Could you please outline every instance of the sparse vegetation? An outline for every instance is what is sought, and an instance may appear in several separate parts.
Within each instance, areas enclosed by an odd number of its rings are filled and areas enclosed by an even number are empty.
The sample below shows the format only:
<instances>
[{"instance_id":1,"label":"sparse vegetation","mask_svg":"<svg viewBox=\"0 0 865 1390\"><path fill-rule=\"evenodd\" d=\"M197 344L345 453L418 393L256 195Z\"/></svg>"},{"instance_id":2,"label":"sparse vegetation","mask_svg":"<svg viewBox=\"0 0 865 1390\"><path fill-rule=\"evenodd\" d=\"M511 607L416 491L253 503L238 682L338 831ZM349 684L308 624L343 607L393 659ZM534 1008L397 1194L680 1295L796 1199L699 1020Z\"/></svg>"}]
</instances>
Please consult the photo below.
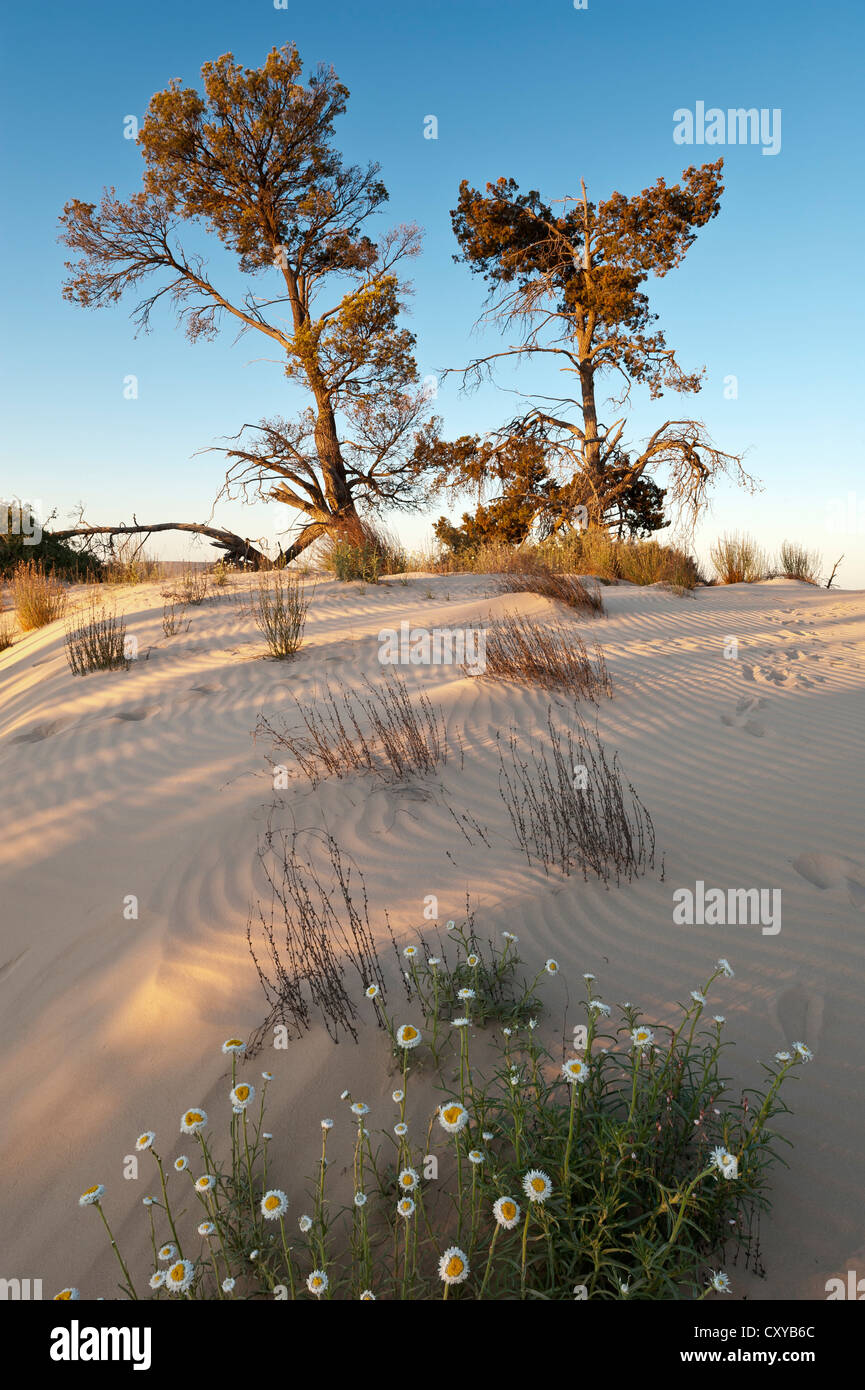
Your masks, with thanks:
<instances>
[{"instance_id":1,"label":"sparse vegetation","mask_svg":"<svg viewBox=\"0 0 865 1390\"><path fill-rule=\"evenodd\" d=\"M803 581L816 586L820 583L823 564L822 555L816 551L810 551L802 545L785 540L781 545L779 561L779 568L784 577Z\"/></svg>"},{"instance_id":2,"label":"sparse vegetation","mask_svg":"<svg viewBox=\"0 0 865 1390\"><path fill-rule=\"evenodd\" d=\"M602 615L605 610L599 587L595 584L585 584L575 575L553 570L548 566L538 563L508 574L501 578L499 583L503 592L529 592L561 602L574 609L593 615Z\"/></svg>"},{"instance_id":3,"label":"sparse vegetation","mask_svg":"<svg viewBox=\"0 0 865 1390\"><path fill-rule=\"evenodd\" d=\"M27 560L18 564L12 576L11 589L20 627L25 632L41 628L61 617L65 611L67 598L65 590L53 571L47 572L38 560Z\"/></svg>"},{"instance_id":4,"label":"sparse vegetation","mask_svg":"<svg viewBox=\"0 0 865 1390\"><path fill-rule=\"evenodd\" d=\"M274 570L259 575L252 597L253 616L260 631L264 634L270 654L274 659L286 659L296 654L301 646L309 603L302 577L289 570Z\"/></svg>"},{"instance_id":5,"label":"sparse vegetation","mask_svg":"<svg viewBox=\"0 0 865 1390\"><path fill-rule=\"evenodd\" d=\"M374 525L370 520L357 518L321 540L314 555L324 569L336 575L339 580L346 582L358 580L367 583L377 583L380 577L404 572L409 563L407 554L396 538L380 525Z\"/></svg>"},{"instance_id":6,"label":"sparse vegetation","mask_svg":"<svg viewBox=\"0 0 865 1390\"><path fill-rule=\"evenodd\" d=\"M386 677L380 690L365 680L366 697L339 684L336 691L330 686L310 705L295 704L307 737L286 727L285 721L278 729L260 715L255 735L268 734L277 747L288 749L314 787L326 776L342 777L350 772L371 771L387 781L398 781L414 773L428 773L447 760L447 735L443 716L422 693L413 705L404 681L396 673Z\"/></svg>"},{"instance_id":7,"label":"sparse vegetation","mask_svg":"<svg viewBox=\"0 0 865 1390\"><path fill-rule=\"evenodd\" d=\"M530 681L546 689L565 689L576 696L597 702L599 696L612 697L612 686L601 647L595 642L591 654L579 635L570 624L559 621L539 623L522 615L509 615L489 622L485 635L485 670L481 675L498 679Z\"/></svg>"},{"instance_id":8,"label":"sparse vegetation","mask_svg":"<svg viewBox=\"0 0 865 1390\"><path fill-rule=\"evenodd\" d=\"M6 614L0 614L0 651L6 650L13 645L15 638L15 626L14 617Z\"/></svg>"},{"instance_id":9,"label":"sparse vegetation","mask_svg":"<svg viewBox=\"0 0 865 1390\"><path fill-rule=\"evenodd\" d=\"M67 660L73 675L82 675L101 670L127 669L130 664L125 650L126 627L124 618L106 610L96 597L91 599L88 619L83 623L71 623L67 629L65 643Z\"/></svg>"},{"instance_id":10,"label":"sparse vegetation","mask_svg":"<svg viewBox=\"0 0 865 1390\"><path fill-rule=\"evenodd\" d=\"M743 533L725 534L712 545L710 552L710 558L721 582L725 584L758 582L766 577L769 568L766 555L753 538Z\"/></svg>"},{"instance_id":11,"label":"sparse vegetation","mask_svg":"<svg viewBox=\"0 0 865 1390\"><path fill-rule=\"evenodd\" d=\"M548 712L549 740L539 752L531 745L526 752L516 729L510 731L506 751L499 742L500 791L519 843L531 865L532 858L543 864L547 873L552 865L568 876L575 869L587 880L590 872L605 883L642 876L655 866L655 835L652 819L632 785L623 778L616 754L610 762L599 736L583 728L563 734L553 724L551 708Z\"/></svg>"}]
</instances>

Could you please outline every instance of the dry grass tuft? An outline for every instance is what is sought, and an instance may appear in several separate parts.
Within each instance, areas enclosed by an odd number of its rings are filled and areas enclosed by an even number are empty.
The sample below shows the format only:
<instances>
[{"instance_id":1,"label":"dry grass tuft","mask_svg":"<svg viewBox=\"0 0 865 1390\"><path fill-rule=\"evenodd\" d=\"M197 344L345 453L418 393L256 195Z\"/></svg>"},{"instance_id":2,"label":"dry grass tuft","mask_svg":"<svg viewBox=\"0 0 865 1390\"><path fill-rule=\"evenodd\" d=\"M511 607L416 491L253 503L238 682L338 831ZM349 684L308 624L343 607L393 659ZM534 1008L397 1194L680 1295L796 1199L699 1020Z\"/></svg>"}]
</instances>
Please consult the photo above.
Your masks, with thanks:
<instances>
[{"instance_id":1,"label":"dry grass tuft","mask_svg":"<svg viewBox=\"0 0 865 1390\"><path fill-rule=\"evenodd\" d=\"M758 582L767 576L769 567L766 555L753 538L744 533L725 533L710 548L710 558L721 582L726 584Z\"/></svg>"},{"instance_id":2,"label":"dry grass tuft","mask_svg":"<svg viewBox=\"0 0 865 1390\"><path fill-rule=\"evenodd\" d=\"M599 586L595 583L587 585L575 575L553 570L547 565L536 563L528 565L524 570L504 575L500 581L501 592L529 592L565 603L569 607L594 615L604 615L605 609Z\"/></svg>"},{"instance_id":3,"label":"dry grass tuft","mask_svg":"<svg viewBox=\"0 0 865 1390\"><path fill-rule=\"evenodd\" d=\"M256 624L265 637L271 656L277 659L285 659L296 654L301 646L308 608L311 598L307 598L302 577L289 570L274 570L260 573L252 597L252 611Z\"/></svg>"},{"instance_id":4,"label":"dry grass tuft","mask_svg":"<svg viewBox=\"0 0 865 1390\"><path fill-rule=\"evenodd\" d=\"M612 698L612 686L601 647L596 642L591 655L580 637L569 624L556 621L541 625L526 617L510 615L491 622L486 630L485 675L493 678L531 681L547 689L565 689L578 697L585 697L597 703L599 694Z\"/></svg>"},{"instance_id":5,"label":"dry grass tuft","mask_svg":"<svg viewBox=\"0 0 865 1390\"><path fill-rule=\"evenodd\" d=\"M365 680L366 698L340 684L336 692L328 683L325 694L308 707L295 702L306 736L283 727L277 730L261 715L255 732L269 734L277 747L288 749L314 787L326 776L369 770L387 781L398 781L414 773L428 773L447 760L447 735L443 717L422 693L414 706L404 681L396 674L389 675L380 689Z\"/></svg>"},{"instance_id":6,"label":"dry grass tuft","mask_svg":"<svg viewBox=\"0 0 865 1390\"><path fill-rule=\"evenodd\" d=\"M800 544L784 540L781 546L779 561L779 568L784 577L799 580L816 586L820 584L823 565L823 557L818 551L810 551Z\"/></svg>"},{"instance_id":7,"label":"dry grass tuft","mask_svg":"<svg viewBox=\"0 0 865 1390\"><path fill-rule=\"evenodd\" d=\"M65 641L67 660L73 675L83 675L100 670L128 669L129 660L125 652L126 628L124 619L105 609L97 598L93 597L90 603L89 616L86 622L68 626Z\"/></svg>"},{"instance_id":8,"label":"dry grass tuft","mask_svg":"<svg viewBox=\"0 0 865 1390\"><path fill-rule=\"evenodd\" d=\"M52 572L48 574L38 561L22 561L13 573L11 584L13 599L21 629L26 632L40 628L61 617L65 611L67 599L66 591Z\"/></svg>"},{"instance_id":9,"label":"dry grass tuft","mask_svg":"<svg viewBox=\"0 0 865 1390\"><path fill-rule=\"evenodd\" d=\"M551 707L548 711L549 743L539 752L532 746L524 753L517 729L511 729L506 752L499 743L501 794L519 842L531 865L533 856L548 872L551 864L568 876L574 868L587 880L590 872L605 883L645 874L655 863L655 835L652 819L631 784L623 778L616 754L610 762L598 735L581 727L576 734L568 730L565 742L553 724Z\"/></svg>"}]
</instances>

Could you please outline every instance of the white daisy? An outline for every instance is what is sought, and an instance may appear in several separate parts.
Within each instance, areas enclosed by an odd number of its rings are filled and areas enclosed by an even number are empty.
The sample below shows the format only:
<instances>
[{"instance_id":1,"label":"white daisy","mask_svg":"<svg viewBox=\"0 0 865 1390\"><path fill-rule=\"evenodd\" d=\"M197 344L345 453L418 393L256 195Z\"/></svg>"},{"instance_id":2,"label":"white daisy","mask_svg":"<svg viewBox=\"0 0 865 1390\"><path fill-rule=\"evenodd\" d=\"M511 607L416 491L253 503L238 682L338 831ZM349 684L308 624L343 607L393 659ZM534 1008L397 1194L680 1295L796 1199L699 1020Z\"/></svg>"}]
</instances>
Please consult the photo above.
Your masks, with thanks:
<instances>
[{"instance_id":1,"label":"white daisy","mask_svg":"<svg viewBox=\"0 0 865 1390\"><path fill-rule=\"evenodd\" d=\"M318 1297L328 1288L328 1278L326 1274L323 1270L313 1270L307 1278L307 1287L311 1293Z\"/></svg>"},{"instance_id":2,"label":"white daisy","mask_svg":"<svg viewBox=\"0 0 865 1390\"><path fill-rule=\"evenodd\" d=\"M159 1288L165 1283L165 1271L157 1270L150 1276L149 1285L154 1290Z\"/></svg>"},{"instance_id":3,"label":"white daisy","mask_svg":"<svg viewBox=\"0 0 865 1390\"><path fill-rule=\"evenodd\" d=\"M610 1006L599 1000L596 999L588 1001L588 1008L601 1014L606 1017L610 1017L611 1011Z\"/></svg>"},{"instance_id":4,"label":"white daisy","mask_svg":"<svg viewBox=\"0 0 865 1390\"><path fill-rule=\"evenodd\" d=\"M467 1255L457 1246L452 1246L445 1250L439 1261L439 1276L445 1284L450 1285L460 1284L466 1280L470 1271Z\"/></svg>"},{"instance_id":5,"label":"white daisy","mask_svg":"<svg viewBox=\"0 0 865 1390\"><path fill-rule=\"evenodd\" d=\"M392 1093L392 1098L394 1102L398 1104L402 1102L405 1097L405 1092L402 1089L396 1090Z\"/></svg>"},{"instance_id":6,"label":"white daisy","mask_svg":"<svg viewBox=\"0 0 865 1390\"><path fill-rule=\"evenodd\" d=\"M461 1001L465 1001L473 999L476 997L476 992L470 988L462 988L457 992L457 996Z\"/></svg>"},{"instance_id":7,"label":"white daisy","mask_svg":"<svg viewBox=\"0 0 865 1390\"><path fill-rule=\"evenodd\" d=\"M702 1005L706 1003L705 996L699 991L695 990L691 992L691 996L694 1001Z\"/></svg>"},{"instance_id":8,"label":"white daisy","mask_svg":"<svg viewBox=\"0 0 865 1390\"><path fill-rule=\"evenodd\" d=\"M788 1051L780 1051L775 1054L775 1059L780 1062L785 1063L792 1061L792 1054Z\"/></svg>"},{"instance_id":9,"label":"white daisy","mask_svg":"<svg viewBox=\"0 0 865 1390\"><path fill-rule=\"evenodd\" d=\"M469 1116L467 1110L460 1104L456 1102L451 1102L439 1108L438 1114L440 1123L445 1130L450 1133L457 1133L463 1129L468 1122Z\"/></svg>"},{"instance_id":10,"label":"white daisy","mask_svg":"<svg viewBox=\"0 0 865 1390\"><path fill-rule=\"evenodd\" d=\"M332 1118L326 1118L321 1120L321 1128L324 1130L329 1130L333 1128L334 1122ZM359 1114L365 1113L365 1110L369 1107L365 1107L361 1110L356 1110L352 1105L352 1109Z\"/></svg>"},{"instance_id":11,"label":"white daisy","mask_svg":"<svg viewBox=\"0 0 865 1390\"><path fill-rule=\"evenodd\" d=\"M213 1190L216 1184L216 1178L211 1175L204 1175L195 1180L194 1186L197 1192L202 1193L208 1193Z\"/></svg>"},{"instance_id":12,"label":"white daisy","mask_svg":"<svg viewBox=\"0 0 865 1390\"><path fill-rule=\"evenodd\" d=\"M407 1197L400 1199L397 1203L397 1213L405 1218L411 1217L414 1213L416 1208L413 1199Z\"/></svg>"},{"instance_id":13,"label":"white daisy","mask_svg":"<svg viewBox=\"0 0 865 1390\"><path fill-rule=\"evenodd\" d=\"M482 1164L485 1160L485 1154L480 1150L474 1149L468 1152L469 1161L473 1164L478 1165Z\"/></svg>"},{"instance_id":14,"label":"white daisy","mask_svg":"<svg viewBox=\"0 0 865 1390\"><path fill-rule=\"evenodd\" d=\"M189 1260L177 1260L165 1273L165 1287L172 1293L183 1293L188 1289L192 1282L194 1275L194 1265Z\"/></svg>"},{"instance_id":15,"label":"white daisy","mask_svg":"<svg viewBox=\"0 0 865 1390\"><path fill-rule=\"evenodd\" d=\"M635 1047L640 1048L644 1048L650 1046L654 1041L654 1035L651 1029L641 1026L634 1029L631 1033L631 1038Z\"/></svg>"},{"instance_id":16,"label":"white daisy","mask_svg":"<svg viewBox=\"0 0 865 1390\"><path fill-rule=\"evenodd\" d=\"M182 1133L195 1134L199 1132L207 1123L207 1113L200 1109L191 1109L183 1114L180 1127Z\"/></svg>"},{"instance_id":17,"label":"white daisy","mask_svg":"<svg viewBox=\"0 0 865 1390\"><path fill-rule=\"evenodd\" d=\"M400 1122L394 1126L394 1132L398 1137L402 1137L408 1132L408 1128L407 1124L403 1122Z\"/></svg>"},{"instance_id":18,"label":"white daisy","mask_svg":"<svg viewBox=\"0 0 865 1390\"><path fill-rule=\"evenodd\" d=\"M376 1296L370 1289L365 1289L360 1296L360 1301L376 1301Z\"/></svg>"},{"instance_id":19,"label":"white daisy","mask_svg":"<svg viewBox=\"0 0 865 1390\"><path fill-rule=\"evenodd\" d=\"M734 972L729 962L726 958L719 958L717 965L722 970L725 978L734 978Z\"/></svg>"},{"instance_id":20,"label":"white daisy","mask_svg":"<svg viewBox=\"0 0 865 1390\"><path fill-rule=\"evenodd\" d=\"M376 998L380 994L380 989L378 985L374 984L367 987L365 991L365 996L371 1000Z\"/></svg>"},{"instance_id":21,"label":"white daisy","mask_svg":"<svg viewBox=\"0 0 865 1390\"><path fill-rule=\"evenodd\" d=\"M725 1293L730 1291L730 1281L726 1272L721 1271L719 1272L712 1272L710 1276L710 1282L711 1286L715 1291Z\"/></svg>"},{"instance_id":22,"label":"white daisy","mask_svg":"<svg viewBox=\"0 0 865 1390\"><path fill-rule=\"evenodd\" d=\"M222 1052L225 1054L239 1054L245 1051L246 1044L240 1038L231 1038L222 1043Z\"/></svg>"},{"instance_id":23,"label":"white daisy","mask_svg":"<svg viewBox=\"0 0 865 1390\"><path fill-rule=\"evenodd\" d=\"M451 1021L451 1026L462 1028L470 1026L471 1019L465 1017L461 1017Z\"/></svg>"},{"instance_id":24,"label":"white daisy","mask_svg":"<svg viewBox=\"0 0 865 1390\"><path fill-rule=\"evenodd\" d=\"M209 1221L206 1221L199 1224L198 1228L198 1234L203 1237L208 1238L216 1232L216 1227L214 1223Z\"/></svg>"},{"instance_id":25,"label":"white daisy","mask_svg":"<svg viewBox=\"0 0 865 1390\"><path fill-rule=\"evenodd\" d=\"M512 1197L502 1196L493 1204L493 1212L495 1220L500 1227L509 1230L515 1228L520 1218L521 1209L518 1203Z\"/></svg>"},{"instance_id":26,"label":"white daisy","mask_svg":"<svg viewBox=\"0 0 865 1390\"><path fill-rule=\"evenodd\" d=\"M79 1205L84 1206L93 1204L99 1202L105 1191L104 1185L97 1184L87 1189L79 1198Z\"/></svg>"},{"instance_id":27,"label":"white daisy","mask_svg":"<svg viewBox=\"0 0 865 1390\"><path fill-rule=\"evenodd\" d=\"M155 1140L155 1132L148 1131L141 1134L136 1141L136 1150L140 1152L150 1148Z\"/></svg>"},{"instance_id":28,"label":"white daisy","mask_svg":"<svg viewBox=\"0 0 865 1390\"><path fill-rule=\"evenodd\" d=\"M299 1227L301 1232L305 1234L309 1232L313 1224L312 1220L308 1215L304 1215L299 1218Z\"/></svg>"},{"instance_id":29,"label":"white daisy","mask_svg":"<svg viewBox=\"0 0 865 1390\"><path fill-rule=\"evenodd\" d=\"M231 1277L226 1277L222 1282L222 1288L223 1292L228 1293L232 1292L235 1287L235 1279Z\"/></svg>"},{"instance_id":30,"label":"white daisy","mask_svg":"<svg viewBox=\"0 0 865 1390\"><path fill-rule=\"evenodd\" d=\"M467 963L471 968L475 968L480 962L479 956L472 954L467 957Z\"/></svg>"},{"instance_id":31,"label":"white daisy","mask_svg":"<svg viewBox=\"0 0 865 1390\"><path fill-rule=\"evenodd\" d=\"M414 1048L421 1042L421 1034L413 1025L405 1024L398 1029L396 1035L397 1044L401 1047L407 1050Z\"/></svg>"},{"instance_id":32,"label":"white daisy","mask_svg":"<svg viewBox=\"0 0 865 1390\"><path fill-rule=\"evenodd\" d=\"M562 1072L565 1080L570 1083L583 1083L587 1078L589 1074L589 1066L581 1059L576 1057L566 1060L562 1067Z\"/></svg>"},{"instance_id":33,"label":"white daisy","mask_svg":"<svg viewBox=\"0 0 865 1390\"><path fill-rule=\"evenodd\" d=\"M437 968L440 963L441 965L441 958L431 957L427 959L427 965L433 969Z\"/></svg>"},{"instance_id":34,"label":"white daisy","mask_svg":"<svg viewBox=\"0 0 865 1390\"><path fill-rule=\"evenodd\" d=\"M254 1100L255 1092L255 1088L251 1085L247 1083L239 1083L233 1088L229 1094L229 1098L235 1108L239 1110L243 1110Z\"/></svg>"},{"instance_id":35,"label":"white daisy","mask_svg":"<svg viewBox=\"0 0 865 1390\"><path fill-rule=\"evenodd\" d=\"M722 1026L726 1021L725 1016L719 1015L713 1015L713 1021Z\"/></svg>"},{"instance_id":36,"label":"white daisy","mask_svg":"<svg viewBox=\"0 0 865 1390\"><path fill-rule=\"evenodd\" d=\"M516 943L520 939L515 935L508 931L502 931L502 935L503 939L507 941Z\"/></svg>"},{"instance_id":37,"label":"white daisy","mask_svg":"<svg viewBox=\"0 0 865 1390\"><path fill-rule=\"evenodd\" d=\"M721 1176L728 1180L738 1178L738 1159L722 1147L722 1146L714 1148L710 1156L710 1165L716 1168Z\"/></svg>"},{"instance_id":38,"label":"white daisy","mask_svg":"<svg viewBox=\"0 0 865 1390\"><path fill-rule=\"evenodd\" d=\"M417 947L413 946L407 946L403 951L403 956L409 959L414 957L417 953Z\"/></svg>"},{"instance_id":39,"label":"white daisy","mask_svg":"<svg viewBox=\"0 0 865 1390\"><path fill-rule=\"evenodd\" d=\"M269 1082L272 1078L273 1074L268 1071L263 1071L261 1074L263 1081Z\"/></svg>"},{"instance_id":40,"label":"white daisy","mask_svg":"<svg viewBox=\"0 0 865 1390\"><path fill-rule=\"evenodd\" d=\"M545 963L545 969L548 974L553 975L557 973L559 969L558 962L554 959L550 958Z\"/></svg>"},{"instance_id":41,"label":"white daisy","mask_svg":"<svg viewBox=\"0 0 865 1390\"><path fill-rule=\"evenodd\" d=\"M369 1112L369 1106L362 1102L354 1102L351 1106L351 1110L356 1116L360 1117Z\"/></svg>"},{"instance_id":42,"label":"white daisy","mask_svg":"<svg viewBox=\"0 0 865 1390\"><path fill-rule=\"evenodd\" d=\"M288 1206L288 1198L284 1191L277 1189L272 1189L265 1193L261 1200L261 1213L268 1220L278 1219L284 1216Z\"/></svg>"},{"instance_id":43,"label":"white daisy","mask_svg":"<svg viewBox=\"0 0 865 1390\"><path fill-rule=\"evenodd\" d=\"M413 1168L407 1167L400 1172L397 1179L398 1185L401 1191L412 1191L419 1185L419 1175Z\"/></svg>"},{"instance_id":44,"label":"white daisy","mask_svg":"<svg viewBox=\"0 0 865 1390\"><path fill-rule=\"evenodd\" d=\"M157 1253L157 1257L160 1261L167 1262L176 1259L178 1252L176 1245L169 1242L161 1247Z\"/></svg>"},{"instance_id":45,"label":"white daisy","mask_svg":"<svg viewBox=\"0 0 865 1390\"><path fill-rule=\"evenodd\" d=\"M493 1140L494 1136L493 1132L487 1131L482 1131L482 1137L484 1141L489 1142Z\"/></svg>"},{"instance_id":46,"label":"white daisy","mask_svg":"<svg viewBox=\"0 0 865 1390\"><path fill-rule=\"evenodd\" d=\"M174 1160L174 1167L175 1171L180 1172L187 1170L189 1166L188 1158L184 1156L181 1156Z\"/></svg>"},{"instance_id":47,"label":"white daisy","mask_svg":"<svg viewBox=\"0 0 865 1390\"><path fill-rule=\"evenodd\" d=\"M548 1175L541 1170L531 1170L523 1177L523 1189L530 1201L542 1203L548 1198L552 1191L552 1184Z\"/></svg>"},{"instance_id":48,"label":"white daisy","mask_svg":"<svg viewBox=\"0 0 865 1390\"><path fill-rule=\"evenodd\" d=\"M810 1062L813 1058L813 1053L806 1045L801 1042L792 1042L792 1049L804 1063Z\"/></svg>"}]
</instances>

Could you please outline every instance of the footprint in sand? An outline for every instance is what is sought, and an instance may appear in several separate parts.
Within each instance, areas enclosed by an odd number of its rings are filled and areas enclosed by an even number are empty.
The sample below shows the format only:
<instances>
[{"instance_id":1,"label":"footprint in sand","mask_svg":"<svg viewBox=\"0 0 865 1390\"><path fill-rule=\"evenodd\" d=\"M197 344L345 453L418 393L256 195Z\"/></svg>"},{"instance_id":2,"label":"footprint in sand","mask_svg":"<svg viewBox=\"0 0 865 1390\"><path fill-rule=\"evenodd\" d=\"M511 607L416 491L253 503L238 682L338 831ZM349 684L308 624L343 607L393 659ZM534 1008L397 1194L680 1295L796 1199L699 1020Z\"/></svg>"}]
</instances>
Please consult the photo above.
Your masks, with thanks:
<instances>
[{"instance_id":1,"label":"footprint in sand","mask_svg":"<svg viewBox=\"0 0 865 1390\"><path fill-rule=\"evenodd\" d=\"M865 912L865 868L845 856L819 852L808 852L800 855L792 861L792 866L800 876L821 890L839 890L845 893L849 901L857 910Z\"/></svg>"},{"instance_id":2,"label":"footprint in sand","mask_svg":"<svg viewBox=\"0 0 865 1390\"><path fill-rule=\"evenodd\" d=\"M148 705L117 712L111 717L115 719L127 722L137 722L143 720L150 714L155 712L159 709L159 705Z\"/></svg>"},{"instance_id":3,"label":"footprint in sand","mask_svg":"<svg viewBox=\"0 0 865 1390\"><path fill-rule=\"evenodd\" d=\"M825 998L823 994L799 980L780 990L769 1002L768 1017L775 1027L782 1045L788 1049L792 1042L801 1041L816 1053L822 1034Z\"/></svg>"},{"instance_id":4,"label":"footprint in sand","mask_svg":"<svg viewBox=\"0 0 865 1390\"><path fill-rule=\"evenodd\" d=\"M24 734L17 735L8 741L12 744L37 743L57 734L66 727L66 721L54 721L34 726L31 730Z\"/></svg>"},{"instance_id":5,"label":"footprint in sand","mask_svg":"<svg viewBox=\"0 0 865 1390\"><path fill-rule=\"evenodd\" d=\"M766 699L745 697L739 700L733 713L728 713L721 716L721 722L729 727L743 730L751 736L760 738L765 737L769 731L766 725L761 719L754 717L755 713L765 708L768 703Z\"/></svg>"}]
</instances>

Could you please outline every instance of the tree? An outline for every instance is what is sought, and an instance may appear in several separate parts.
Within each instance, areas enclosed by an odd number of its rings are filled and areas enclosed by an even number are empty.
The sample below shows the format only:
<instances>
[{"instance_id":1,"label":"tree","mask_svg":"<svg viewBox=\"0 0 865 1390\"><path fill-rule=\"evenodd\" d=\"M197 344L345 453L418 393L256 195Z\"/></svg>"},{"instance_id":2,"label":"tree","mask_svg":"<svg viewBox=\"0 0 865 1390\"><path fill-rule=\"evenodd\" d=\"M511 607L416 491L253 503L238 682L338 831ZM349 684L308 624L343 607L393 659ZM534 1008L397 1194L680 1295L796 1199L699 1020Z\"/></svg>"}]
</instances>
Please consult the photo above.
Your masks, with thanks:
<instances>
[{"instance_id":1,"label":"tree","mask_svg":"<svg viewBox=\"0 0 865 1390\"><path fill-rule=\"evenodd\" d=\"M716 448L697 419L667 419L632 457L620 451L626 417L605 424L599 420L597 398L599 379L617 372L625 385L615 405L625 404L635 383L647 386L652 400L668 391L698 392L703 374L683 371L656 322L643 286L650 273L661 277L680 264L701 229L720 211L722 160L683 171L684 184L668 187L663 179L632 198L615 192L606 202L590 203L583 182L581 198L563 198L564 212L556 216L537 191L521 194L514 179L500 178L482 193L463 180L451 221L462 252L454 258L485 277L491 289L487 317L519 332L519 342L475 360L462 370L465 384L478 383L501 360L546 355L576 384L571 395L548 397L502 429L500 436L537 439L566 472L574 501L586 506L589 525L627 524L626 518L652 501L646 470L667 470L669 499L679 515L693 523L706 501L709 486L725 473L752 491L756 485L737 456Z\"/></svg>"},{"instance_id":2,"label":"tree","mask_svg":"<svg viewBox=\"0 0 865 1390\"><path fill-rule=\"evenodd\" d=\"M415 225L400 226L373 243L364 228L389 198L376 165L346 166L333 146L333 122L344 112L349 94L331 69L320 66L304 86L300 58L294 45L272 50L261 68L243 69L229 53L202 68L204 95L175 81L152 98L138 138L145 165L143 189L124 202L107 188L99 206L74 199L64 208L62 240L80 256L69 264L64 297L84 307L103 307L148 284L132 315L140 328L149 329L153 309L164 299L172 303L190 341L214 337L223 319L269 340L284 357L286 378L304 387L310 401L297 420L276 417L243 427L225 450L229 467L221 495L241 494L283 502L305 523L284 556L291 559L324 532L356 524L359 508L404 507L416 501L420 482L415 455L420 440L429 446L438 434L413 360L414 336L397 323L406 290L396 269L420 250L420 231ZM274 281L272 294L255 294L249 283L240 297L218 283L200 255L185 251L175 235L183 224L201 224L235 256L244 277Z\"/></svg>"}]
</instances>

